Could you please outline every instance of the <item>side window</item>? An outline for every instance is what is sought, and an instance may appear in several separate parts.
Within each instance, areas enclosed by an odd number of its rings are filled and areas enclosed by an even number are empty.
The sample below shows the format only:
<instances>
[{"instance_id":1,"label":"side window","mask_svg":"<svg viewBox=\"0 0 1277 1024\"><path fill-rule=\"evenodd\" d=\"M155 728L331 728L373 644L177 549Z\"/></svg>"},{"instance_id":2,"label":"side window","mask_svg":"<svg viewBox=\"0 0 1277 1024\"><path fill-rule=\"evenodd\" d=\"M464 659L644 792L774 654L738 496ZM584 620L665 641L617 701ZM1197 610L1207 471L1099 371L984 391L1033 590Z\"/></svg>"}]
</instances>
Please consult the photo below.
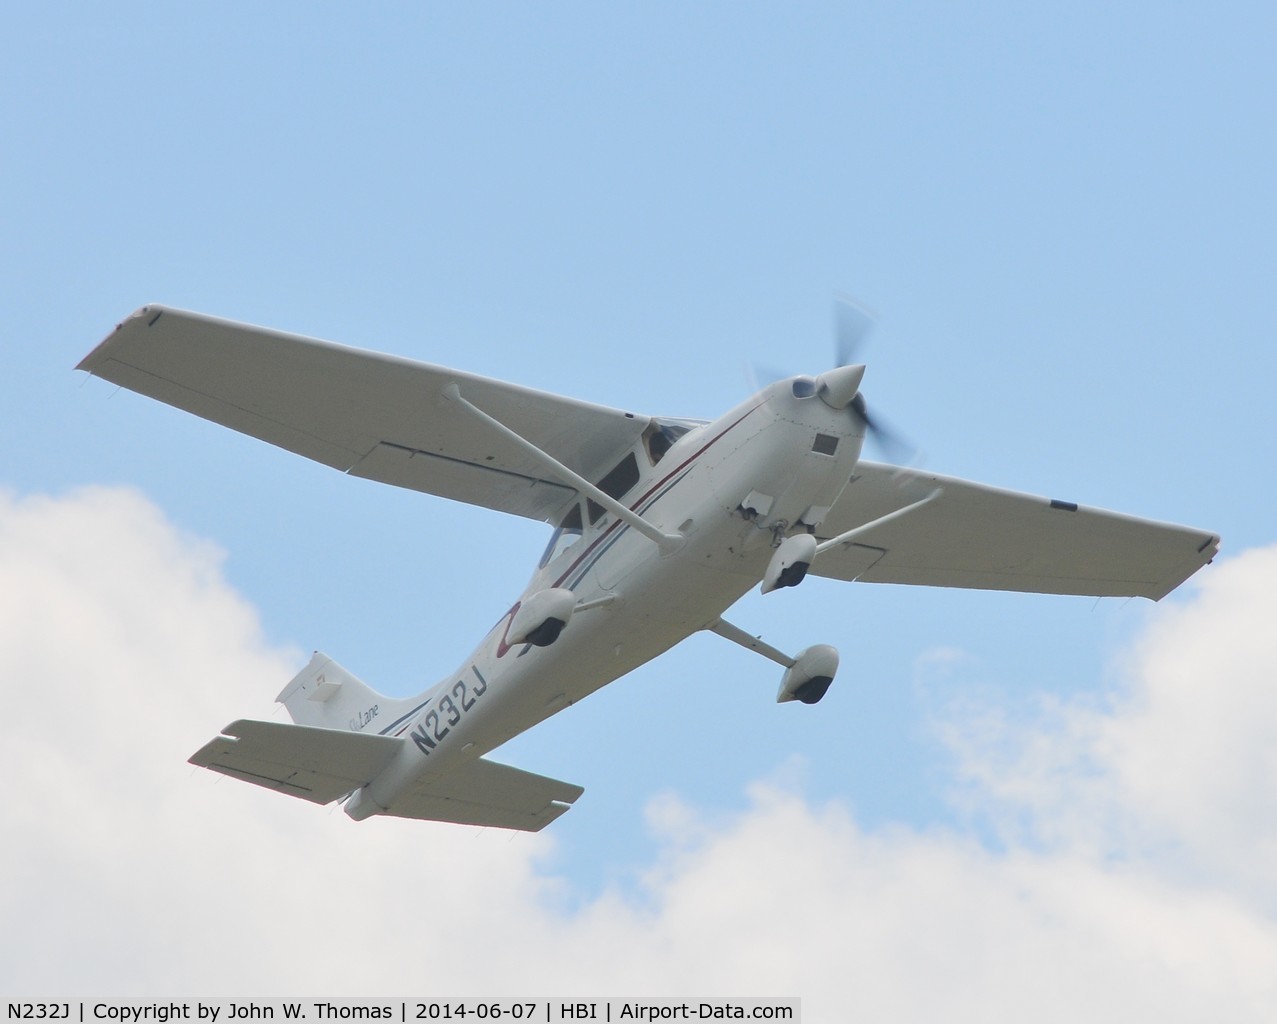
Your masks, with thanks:
<instances>
[{"instance_id":1,"label":"side window","mask_svg":"<svg viewBox=\"0 0 1277 1024\"><path fill-rule=\"evenodd\" d=\"M543 568L559 554L571 547L582 536L582 518L580 504L573 505L554 532L549 543L538 564L538 568Z\"/></svg>"},{"instance_id":2,"label":"side window","mask_svg":"<svg viewBox=\"0 0 1277 1024\"><path fill-rule=\"evenodd\" d=\"M639 482L640 473L636 456L632 451L624 457L612 470L596 483L599 489L611 497L619 499ZM596 523L605 510L592 500L587 500L590 524Z\"/></svg>"}]
</instances>

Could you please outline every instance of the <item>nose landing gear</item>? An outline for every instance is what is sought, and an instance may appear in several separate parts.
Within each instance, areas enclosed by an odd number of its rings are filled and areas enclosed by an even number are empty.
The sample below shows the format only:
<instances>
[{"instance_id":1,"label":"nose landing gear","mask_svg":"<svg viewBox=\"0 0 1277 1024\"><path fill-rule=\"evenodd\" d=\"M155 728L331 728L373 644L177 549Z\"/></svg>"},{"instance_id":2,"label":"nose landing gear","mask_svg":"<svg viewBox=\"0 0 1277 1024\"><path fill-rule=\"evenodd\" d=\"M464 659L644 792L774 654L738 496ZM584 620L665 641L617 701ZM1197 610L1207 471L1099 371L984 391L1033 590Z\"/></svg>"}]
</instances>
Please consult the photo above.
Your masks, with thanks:
<instances>
[{"instance_id":1,"label":"nose landing gear","mask_svg":"<svg viewBox=\"0 0 1277 1024\"><path fill-rule=\"evenodd\" d=\"M804 579L817 553L818 543L814 535L807 533L798 533L784 539L775 550L762 581L761 592L765 594L777 589L796 586Z\"/></svg>"}]
</instances>

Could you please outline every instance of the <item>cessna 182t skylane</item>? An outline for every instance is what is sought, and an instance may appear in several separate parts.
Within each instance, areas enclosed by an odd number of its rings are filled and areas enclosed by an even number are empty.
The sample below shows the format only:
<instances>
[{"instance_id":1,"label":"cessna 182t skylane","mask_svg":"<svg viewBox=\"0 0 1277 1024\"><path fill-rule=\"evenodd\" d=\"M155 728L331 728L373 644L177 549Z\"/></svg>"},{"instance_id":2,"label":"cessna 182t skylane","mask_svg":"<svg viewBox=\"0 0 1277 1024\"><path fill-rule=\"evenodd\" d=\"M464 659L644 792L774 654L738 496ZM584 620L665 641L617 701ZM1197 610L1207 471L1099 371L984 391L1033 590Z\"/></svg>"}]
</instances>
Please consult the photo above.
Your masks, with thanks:
<instances>
[{"instance_id":1,"label":"cessna 182t skylane","mask_svg":"<svg viewBox=\"0 0 1277 1024\"><path fill-rule=\"evenodd\" d=\"M859 390L865 366L851 365L773 383L713 422L637 415L440 367L154 305L136 311L81 362L78 369L354 475L552 523L555 531L525 591L460 667L417 698L395 699L376 693L332 660L318 652L278 696L296 724L236 720L190 758L192 764L323 805L345 797L345 812L358 821L378 814L536 831L558 817L583 793L581 787L519 770L482 755L703 629L776 661L784 669L777 700L817 703L838 669L837 650L821 643L789 657L722 618L725 611L754 585L766 592L799 584L807 572L841 580L1064 594L1163 597L1213 558L1220 538L1208 533L860 459L869 419Z\"/></svg>"}]
</instances>

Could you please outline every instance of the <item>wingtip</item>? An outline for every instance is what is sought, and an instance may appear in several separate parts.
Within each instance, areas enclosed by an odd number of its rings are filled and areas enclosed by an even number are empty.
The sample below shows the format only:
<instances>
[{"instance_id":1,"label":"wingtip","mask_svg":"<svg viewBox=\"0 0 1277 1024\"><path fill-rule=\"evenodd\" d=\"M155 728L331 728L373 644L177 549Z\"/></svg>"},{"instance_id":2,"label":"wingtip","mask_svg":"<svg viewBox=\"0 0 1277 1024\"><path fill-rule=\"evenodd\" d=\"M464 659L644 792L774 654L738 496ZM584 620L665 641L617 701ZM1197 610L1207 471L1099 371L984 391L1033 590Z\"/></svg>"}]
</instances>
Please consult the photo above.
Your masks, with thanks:
<instances>
[{"instance_id":1,"label":"wingtip","mask_svg":"<svg viewBox=\"0 0 1277 1024\"><path fill-rule=\"evenodd\" d=\"M1203 542L1197 547L1195 557L1184 564L1180 572L1174 575L1168 584L1164 582L1163 586L1142 596L1146 596L1155 602L1159 602L1164 598L1176 590L1206 566L1212 564L1219 551L1222 539L1218 534L1208 534Z\"/></svg>"},{"instance_id":2,"label":"wingtip","mask_svg":"<svg viewBox=\"0 0 1277 1024\"><path fill-rule=\"evenodd\" d=\"M142 321L151 326L167 308L157 303L149 303L138 308L118 322L107 336L96 346L76 365L75 369L93 374L102 357L103 351L120 332L134 323Z\"/></svg>"}]
</instances>

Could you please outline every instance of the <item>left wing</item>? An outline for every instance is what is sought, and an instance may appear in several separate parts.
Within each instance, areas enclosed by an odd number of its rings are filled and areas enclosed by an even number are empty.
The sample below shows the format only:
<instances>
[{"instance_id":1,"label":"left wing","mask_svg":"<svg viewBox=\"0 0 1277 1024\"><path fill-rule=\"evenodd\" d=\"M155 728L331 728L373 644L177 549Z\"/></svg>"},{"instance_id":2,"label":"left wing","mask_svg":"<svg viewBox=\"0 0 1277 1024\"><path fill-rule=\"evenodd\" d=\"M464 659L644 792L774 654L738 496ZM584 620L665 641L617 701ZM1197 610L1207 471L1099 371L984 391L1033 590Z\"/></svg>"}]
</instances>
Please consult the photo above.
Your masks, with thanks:
<instances>
[{"instance_id":1,"label":"left wing","mask_svg":"<svg viewBox=\"0 0 1277 1024\"><path fill-rule=\"evenodd\" d=\"M819 529L819 539L829 539L916 502L940 488L937 499L855 536L850 542L819 554L810 571L824 577L869 582L1096 596L1141 596L1158 601L1212 559L1219 546L1219 537L1209 532L995 488L954 478L861 461L851 481Z\"/></svg>"},{"instance_id":2,"label":"left wing","mask_svg":"<svg viewBox=\"0 0 1277 1024\"><path fill-rule=\"evenodd\" d=\"M640 436L649 418L454 370L152 304L135 312L79 364L79 369L350 474L540 520L557 518L574 496L575 490L552 478L514 444L467 416L442 394L454 382L466 398L587 480L598 480Z\"/></svg>"}]
</instances>

